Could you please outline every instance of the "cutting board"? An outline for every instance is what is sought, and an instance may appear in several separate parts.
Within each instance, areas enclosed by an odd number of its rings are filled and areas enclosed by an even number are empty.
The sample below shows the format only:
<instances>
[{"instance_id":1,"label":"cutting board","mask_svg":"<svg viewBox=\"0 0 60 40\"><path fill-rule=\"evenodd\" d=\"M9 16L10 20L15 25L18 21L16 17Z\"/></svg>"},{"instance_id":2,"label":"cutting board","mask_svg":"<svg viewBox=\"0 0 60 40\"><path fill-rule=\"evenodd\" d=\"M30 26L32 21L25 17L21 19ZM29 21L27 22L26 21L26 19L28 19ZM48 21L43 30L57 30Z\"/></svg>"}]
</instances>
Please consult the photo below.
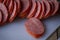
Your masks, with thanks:
<instances>
[{"instance_id":1,"label":"cutting board","mask_svg":"<svg viewBox=\"0 0 60 40\"><path fill-rule=\"evenodd\" d=\"M52 17L42 21L44 24L46 29L44 30L46 30L43 36L37 39L28 34L25 28L24 23L26 20L27 19L16 19L14 22L10 23L7 24L0 28L0 40L45 40L58 28L60 24L60 15L59 15Z\"/></svg>"}]
</instances>

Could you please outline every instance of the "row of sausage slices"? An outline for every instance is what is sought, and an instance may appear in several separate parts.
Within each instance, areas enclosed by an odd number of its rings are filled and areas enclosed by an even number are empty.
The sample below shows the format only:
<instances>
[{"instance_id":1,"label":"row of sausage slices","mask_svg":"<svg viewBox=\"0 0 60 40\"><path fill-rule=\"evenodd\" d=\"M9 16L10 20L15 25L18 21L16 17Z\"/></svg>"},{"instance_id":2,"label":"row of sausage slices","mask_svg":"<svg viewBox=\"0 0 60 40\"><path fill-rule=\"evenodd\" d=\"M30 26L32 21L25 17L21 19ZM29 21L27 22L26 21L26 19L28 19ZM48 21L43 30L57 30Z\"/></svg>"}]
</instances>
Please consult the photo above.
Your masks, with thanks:
<instances>
[{"instance_id":1,"label":"row of sausage slices","mask_svg":"<svg viewBox=\"0 0 60 40\"><path fill-rule=\"evenodd\" d=\"M0 23L1 25L6 23L6 21L11 22L18 16L18 17L23 18L30 18L34 17L40 19L44 19L49 17L55 15L59 8L59 4L57 0L41 0L43 1L39 0L0 0Z\"/></svg>"},{"instance_id":2,"label":"row of sausage slices","mask_svg":"<svg viewBox=\"0 0 60 40\"><path fill-rule=\"evenodd\" d=\"M2 25L6 23L7 22L12 22L16 17L20 11L20 0L0 0L0 25Z\"/></svg>"},{"instance_id":3,"label":"row of sausage slices","mask_svg":"<svg viewBox=\"0 0 60 40\"><path fill-rule=\"evenodd\" d=\"M20 18L31 18L34 17L39 19L44 19L54 15L57 13L57 11L59 10L59 2L57 0L25 0L25 1L24 0L22 0L22 9L19 15ZM24 3L26 1L26 3ZM24 1L24 2L23 2Z\"/></svg>"}]
</instances>

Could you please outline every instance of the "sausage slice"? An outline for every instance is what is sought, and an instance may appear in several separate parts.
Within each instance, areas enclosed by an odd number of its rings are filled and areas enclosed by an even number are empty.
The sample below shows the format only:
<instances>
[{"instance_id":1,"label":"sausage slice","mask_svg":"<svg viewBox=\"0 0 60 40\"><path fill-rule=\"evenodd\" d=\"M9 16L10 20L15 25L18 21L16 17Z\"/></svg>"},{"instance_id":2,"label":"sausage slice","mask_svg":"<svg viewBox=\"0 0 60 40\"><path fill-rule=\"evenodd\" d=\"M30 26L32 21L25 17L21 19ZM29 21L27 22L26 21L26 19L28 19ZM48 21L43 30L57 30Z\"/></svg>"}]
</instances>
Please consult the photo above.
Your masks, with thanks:
<instances>
[{"instance_id":1,"label":"sausage slice","mask_svg":"<svg viewBox=\"0 0 60 40\"><path fill-rule=\"evenodd\" d=\"M8 7L9 15L11 15L13 11L14 7L14 3L13 0L11 0L9 6Z\"/></svg>"},{"instance_id":2,"label":"sausage slice","mask_svg":"<svg viewBox=\"0 0 60 40\"><path fill-rule=\"evenodd\" d=\"M48 1L45 0L43 1L45 5L46 11L44 14L43 18L47 18L47 17L50 13L51 11L51 7Z\"/></svg>"},{"instance_id":3,"label":"sausage slice","mask_svg":"<svg viewBox=\"0 0 60 40\"><path fill-rule=\"evenodd\" d=\"M17 4L14 0L14 8L12 13L9 19L9 22L12 22L15 18L17 15Z\"/></svg>"},{"instance_id":4,"label":"sausage slice","mask_svg":"<svg viewBox=\"0 0 60 40\"><path fill-rule=\"evenodd\" d=\"M20 19L21 18L25 18L28 13L30 9L31 4L30 6L31 3L29 2L32 0L21 0L21 10L19 14Z\"/></svg>"},{"instance_id":5,"label":"sausage slice","mask_svg":"<svg viewBox=\"0 0 60 40\"><path fill-rule=\"evenodd\" d=\"M6 6L2 3L0 3L0 10L2 11L3 19L2 23L0 24L3 24L7 21L8 17L8 12Z\"/></svg>"},{"instance_id":6,"label":"sausage slice","mask_svg":"<svg viewBox=\"0 0 60 40\"><path fill-rule=\"evenodd\" d=\"M39 20L36 18L31 18L27 20L25 24L27 32L31 35L35 37L36 38L37 38L41 37L44 33L45 29L43 23Z\"/></svg>"},{"instance_id":7,"label":"sausage slice","mask_svg":"<svg viewBox=\"0 0 60 40\"><path fill-rule=\"evenodd\" d=\"M41 13L42 8L41 10L42 6L41 3L39 1L35 1L37 2L37 11L34 17L37 18L38 18Z\"/></svg>"},{"instance_id":8,"label":"sausage slice","mask_svg":"<svg viewBox=\"0 0 60 40\"><path fill-rule=\"evenodd\" d=\"M9 5L11 0L7 0L7 1L5 4L7 8Z\"/></svg>"},{"instance_id":9,"label":"sausage slice","mask_svg":"<svg viewBox=\"0 0 60 40\"><path fill-rule=\"evenodd\" d=\"M41 5L42 5L42 9L41 14L39 18L40 19L42 19L46 11L45 9L46 9L43 1L40 1Z\"/></svg>"},{"instance_id":10,"label":"sausage slice","mask_svg":"<svg viewBox=\"0 0 60 40\"><path fill-rule=\"evenodd\" d=\"M0 24L2 21L2 12L0 10Z\"/></svg>"},{"instance_id":11,"label":"sausage slice","mask_svg":"<svg viewBox=\"0 0 60 40\"><path fill-rule=\"evenodd\" d=\"M6 4L7 0L4 0L3 3Z\"/></svg>"},{"instance_id":12,"label":"sausage slice","mask_svg":"<svg viewBox=\"0 0 60 40\"><path fill-rule=\"evenodd\" d=\"M51 16L54 10L54 6L52 2L53 1L48 1L50 5L51 11L50 9L50 13L46 15L46 19L47 18Z\"/></svg>"},{"instance_id":13,"label":"sausage slice","mask_svg":"<svg viewBox=\"0 0 60 40\"><path fill-rule=\"evenodd\" d=\"M1 3L5 0L0 0L0 4Z\"/></svg>"},{"instance_id":14,"label":"sausage slice","mask_svg":"<svg viewBox=\"0 0 60 40\"><path fill-rule=\"evenodd\" d=\"M28 18L30 18L34 16L36 12L36 8L37 6L35 0L32 0L32 7L27 17Z\"/></svg>"},{"instance_id":15,"label":"sausage slice","mask_svg":"<svg viewBox=\"0 0 60 40\"><path fill-rule=\"evenodd\" d=\"M18 12L19 13L21 9L21 4L20 0L15 0L17 4L17 8Z\"/></svg>"},{"instance_id":16,"label":"sausage slice","mask_svg":"<svg viewBox=\"0 0 60 40\"><path fill-rule=\"evenodd\" d=\"M58 4L57 0L50 0L53 2L54 6L54 10L52 14L52 16L55 15L59 8L59 2Z\"/></svg>"}]
</instances>

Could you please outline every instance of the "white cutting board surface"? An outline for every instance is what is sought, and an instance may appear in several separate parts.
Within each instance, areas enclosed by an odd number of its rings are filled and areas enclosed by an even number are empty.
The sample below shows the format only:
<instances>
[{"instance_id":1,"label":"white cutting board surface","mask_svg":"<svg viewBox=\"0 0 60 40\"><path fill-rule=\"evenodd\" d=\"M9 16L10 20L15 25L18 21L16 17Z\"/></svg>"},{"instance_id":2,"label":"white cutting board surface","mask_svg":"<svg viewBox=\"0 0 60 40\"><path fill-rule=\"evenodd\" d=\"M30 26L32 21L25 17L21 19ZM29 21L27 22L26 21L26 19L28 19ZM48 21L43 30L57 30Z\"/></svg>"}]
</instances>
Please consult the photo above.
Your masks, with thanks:
<instances>
[{"instance_id":1,"label":"white cutting board surface","mask_svg":"<svg viewBox=\"0 0 60 40\"><path fill-rule=\"evenodd\" d=\"M0 29L0 40L45 40L58 28L60 24L60 15L58 16L57 16L47 19L43 21L46 27L45 26L46 30L45 33L41 38L37 39L36 39L27 33L25 28L24 23L26 19L16 20L13 22L5 25L1 28Z\"/></svg>"}]
</instances>

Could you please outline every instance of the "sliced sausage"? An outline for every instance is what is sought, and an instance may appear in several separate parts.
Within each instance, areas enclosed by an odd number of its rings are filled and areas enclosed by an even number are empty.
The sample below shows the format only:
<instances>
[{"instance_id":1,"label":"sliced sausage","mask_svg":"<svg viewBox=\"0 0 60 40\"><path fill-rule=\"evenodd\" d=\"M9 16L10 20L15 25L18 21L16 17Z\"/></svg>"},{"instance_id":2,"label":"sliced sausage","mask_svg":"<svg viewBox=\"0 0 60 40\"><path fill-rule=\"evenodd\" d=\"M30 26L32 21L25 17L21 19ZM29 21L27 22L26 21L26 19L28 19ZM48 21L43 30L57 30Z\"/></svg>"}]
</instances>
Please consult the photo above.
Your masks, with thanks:
<instances>
[{"instance_id":1,"label":"sliced sausage","mask_svg":"<svg viewBox=\"0 0 60 40\"><path fill-rule=\"evenodd\" d=\"M31 18L27 20L25 24L27 32L31 35L35 37L36 38L37 38L41 37L44 33L45 29L43 23L39 20L36 18Z\"/></svg>"},{"instance_id":2,"label":"sliced sausage","mask_svg":"<svg viewBox=\"0 0 60 40\"><path fill-rule=\"evenodd\" d=\"M37 18L38 18L41 13L41 12L42 8L41 10L42 7L40 2L38 0L37 2L37 11L34 17Z\"/></svg>"},{"instance_id":3,"label":"sliced sausage","mask_svg":"<svg viewBox=\"0 0 60 40\"><path fill-rule=\"evenodd\" d=\"M9 22L12 22L15 18L17 14L17 4L14 0L14 8L12 13L9 19Z\"/></svg>"},{"instance_id":4,"label":"sliced sausage","mask_svg":"<svg viewBox=\"0 0 60 40\"><path fill-rule=\"evenodd\" d=\"M42 5L42 9L41 14L39 18L40 19L42 19L46 11L45 9L46 9L43 1L40 1L41 5Z\"/></svg>"},{"instance_id":5,"label":"sliced sausage","mask_svg":"<svg viewBox=\"0 0 60 40\"><path fill-rule=\"evenodd\" d=\"M50 5L50 7L51 9L49 14L46 14L46 18L50 17L52 14L54 10L54 6L52 2L53 1L48 1Z\"/></svg>"},{"instance_id":6,"label":"sliced sausage","mask_svg":"<svg viewBox=\"0 0 60 40\"><path fill-rule=\"evenodd\" d=\"M3 3L6 4L7 0L4 0Z\"/></svg>"},{"instance_id":7,"label":"sliced sausage","mask_svg":"<svg viewBox=\"0 0 60 40\"><path fill-rule=\"evenodd\" d=\"M19 14L20 19L21 18L25 18L28 13L30 9L31 4L30 6L31 3L29 2L32 0L21 0L21 7L22 5L21 10Z\"/></svg>"},{"instance_id":8,"label":"sliced sausage","mask_svg":"<svg viewBox=\"0 0 60 40\"><path fill-rule=\"evenodd\" d=\"M19 13L21 9L21 6L20 2L21 4L20 0L15 0L17 4L17 8L18 12Z\"/></svg>"},{"instance_id":9,"label":"sliced sausage","mask_svg":"<svg viewBox=\"0 0 60 40\"><path fill-rule=\"evenodd\" d=\"M11 15L13 11L14 7L14 3L13 0L11 0L9 6L8 7L9 15Z\"/></svg>"},{"instance_id":10,"label":"sliced sausage","mask_svg":"<svg viewBox=\"0 0 60 40\"><path fill-rule=\"evenodd\" d=\"M0 10L2 11L3 19L2 23L0 24L3 24L7 21L8 17L8 12L6 6L2 3L0 3Z\"/></svg>"},{"instance_id":11,"label":"sliced sausage","mask_svg":"<svg viewBox=\"0 0 60 40\"><path fill-rule=\"evenodd\" d=\"M59 2L58 4L57 0L50 0L53 2L54 6L54 10L52 14L52 16L55 15L59 8Z\"/></svg>"},{"instance_id":12,"label":"sliced sausage","mask_svg":"<svg viewBox=\"0 0 60 40\"><path fill-rule=\"evenodd\" d=\"M35 1L36 0L32 0L32 7L27 17L28 18L30 18L34 16L36 12L37 5Z\"/></svg>"},{"instance_id":13,"label":"sliced sausage","mask_svg":"<svg viewBox=\"0 0 60 40\"><path fill-rule=\"evenodd\" d=\"M5 4L7 8L9 5L11 0L7 0L7 1Z\"/></svg>"},{"instance_id":14,"label":"sliced sausage","mask_svg":"<svg viewBox=\"0 0 60 40\"><path fill-rule=\"evenodd\" d=\"M4 2L2 1L4 0L0 0L0 3Z\"/></svg>"},{"instance_id":15,"label":"sliced sausage","mask_svg":"<svg viewBox=\"0 0 60 40\"><path fill-rule=\"evenodd\" d=\"M45 0L43 1L45 5L46 11L44 14L43 18L47 18L51 11L51 7L48 1Z\"/></svg>"},{"instance_id":16,"label":"sliced sausage","mask_svg":"<svg viewBox=\"0 0 60 40\"><path fill-rule=\"evenodd\" d=\"M2 21L2 12L0 10L0 24Z\"/></svg>"}]
</instances>

